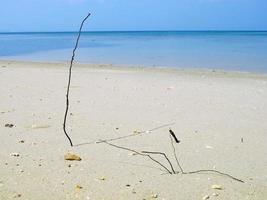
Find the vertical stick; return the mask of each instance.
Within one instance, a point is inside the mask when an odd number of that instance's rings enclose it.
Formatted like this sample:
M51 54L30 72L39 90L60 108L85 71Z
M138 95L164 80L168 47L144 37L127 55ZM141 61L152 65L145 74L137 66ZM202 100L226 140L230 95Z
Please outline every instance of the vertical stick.
M80 37L84 22L88 19L91 14L90 12L83 20L80 26L80 27L77 39L76 38L76 43L72 53L72 56L69 69L69 73L68 80L66 96L66 107L64 116L63 129L64 132L69 141L71 146L73 146L72 140L71 139L67 133L66 128L67 117L69 108L69 95L70 87L72 72L72 68L75 56L75 53L78 46Z

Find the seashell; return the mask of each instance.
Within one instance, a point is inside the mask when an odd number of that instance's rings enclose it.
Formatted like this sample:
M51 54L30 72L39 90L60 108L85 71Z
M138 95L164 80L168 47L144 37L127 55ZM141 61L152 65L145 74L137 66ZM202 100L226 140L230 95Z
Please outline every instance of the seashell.
M34 124L30 127L33 129L41 129L48 128L51 126L47 125L38 125Z
M77 155L69 153L67 153L66 155L65 153L64 159L70 161L81 161L82 160L81 157L80 157Z
M212 189L222 190L224 188L220 185L215 185L217 184L211 186Z

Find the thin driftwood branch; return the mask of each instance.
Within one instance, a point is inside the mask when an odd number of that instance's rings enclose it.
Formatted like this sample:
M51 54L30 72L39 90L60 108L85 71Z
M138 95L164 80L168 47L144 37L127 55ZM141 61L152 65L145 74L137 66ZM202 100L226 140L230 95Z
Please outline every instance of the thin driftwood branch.
M174 132L170 129L169 128L169 132L171 136L172 136L176 143L180 143L180 142L177 138Z
M204 172L213 172L221 175L226 176L234 180L244 183L244 181L240 179L233 177L233 176L226 173L221 172L216 170L197 170L195 171L185 172L182 174L192 174Z
M172 144L174 154L177 164L179 167L183 175L184 174L192 174L204 172L211 172L219 174L230 178L236 181L244 183L244 181L233 176L229 174L225 173L215 170L200 170L185 172L181 166L179 161L177 157L176 149L174 143L172 136L173 138L173 136L170 131L171 146Z
M138 155L144 156L148 157L148 158L162 167L170 174L172 174L172 173L168 168L158 161L149 155L147 154L141 153L135 150L128 148L120 146L110 143L106 141L101 141L104 143L114 147L117 148L132 152Z
M67 118L69 107L69 95L71 80L72 72L72 68L75 57L75 53L78 46L80 37L84 23L89 17L91 14L90 12L83 20L80 26L79 32L76 41L75 46L72 52L71 63L70 61L69 72L68 81L66 95L66 107L64 116L63 129L64 132L69 141L71 146L73 146L72 140L71 139L66 130L66 126Z
M142 131L135 133L124 136L114 138L102 140L96 141L97 145L98 143L109 142L118 140L125 139L131 137L137 136L145 133L149 132L149 133L162 128L175 124L176 123L170 123L168 124L164 124L160 126L156 127L155 128L144 131Z
M183 168L182 168L180 163L177 157L176 148L175 148L173 140L172 135L170 135L170 138L173 151L174 155L177 165L179 168L182 174L184 174L184 172Z
M172 170L173 174L175 174L176 173L171 162L165 153L159 152L145 151L141 151L141 153L150 154L156 154L164 156L167 161L169 164Z

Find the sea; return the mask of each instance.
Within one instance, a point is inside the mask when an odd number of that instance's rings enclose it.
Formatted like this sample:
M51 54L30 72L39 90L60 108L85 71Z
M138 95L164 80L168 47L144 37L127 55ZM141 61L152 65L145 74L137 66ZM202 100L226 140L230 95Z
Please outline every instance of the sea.
M143 67L193 68L210 69L256 72L267 73L267 31L121 31L107 32L82 32L75 59L77 62L84 63L108 64L124 66ZM78 32L30 32L16 33L0 33L0 60L44 61L47 62L64 62L70 60L77 36Z

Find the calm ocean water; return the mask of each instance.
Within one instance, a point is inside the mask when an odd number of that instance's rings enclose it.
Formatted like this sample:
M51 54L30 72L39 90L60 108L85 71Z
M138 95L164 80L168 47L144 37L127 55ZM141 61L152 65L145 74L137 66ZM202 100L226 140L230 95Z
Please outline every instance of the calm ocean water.
M256 32L244 31L237 32L225 31L153 31L154 32L145 31L143 32L89 32L83 33L80 42L79 48L76 55L76 60L80 62L87 63L118 64L126 65L145 66L189 68L204 68L234 70L261 72L267 72L267 31ZM77 33L70 32L56 33L44 33L0 33L0 59L30 60L39 61L66 61L70 60L71 52L74 45Z

